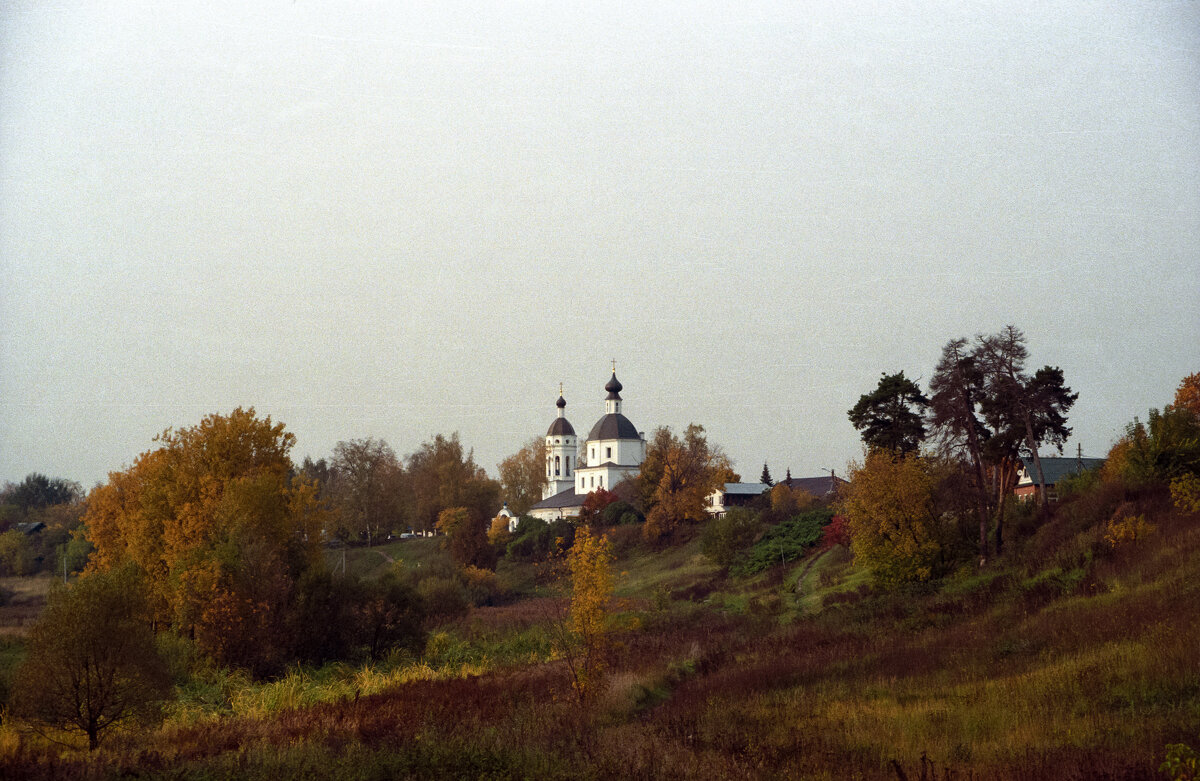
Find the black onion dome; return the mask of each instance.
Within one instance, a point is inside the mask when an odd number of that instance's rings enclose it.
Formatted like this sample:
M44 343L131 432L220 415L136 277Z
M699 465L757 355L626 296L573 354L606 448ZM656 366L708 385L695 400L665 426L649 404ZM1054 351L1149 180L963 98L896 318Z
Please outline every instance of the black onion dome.
M606 397L609 399L620 399L619 392L624 388L617 378L614 371L610 380L605 384L604 389L610 394Z
M560 409L564 409L566 405L565 399L560 395L555 405Z
M575 432L571 424L563 417L559 417L554 420L547 432L547 436L574 436Z
M609 413L600 418L591 430L587 438L589 441L598 440L628 439L639 440L640 436L636 428L629 419L619 413Z

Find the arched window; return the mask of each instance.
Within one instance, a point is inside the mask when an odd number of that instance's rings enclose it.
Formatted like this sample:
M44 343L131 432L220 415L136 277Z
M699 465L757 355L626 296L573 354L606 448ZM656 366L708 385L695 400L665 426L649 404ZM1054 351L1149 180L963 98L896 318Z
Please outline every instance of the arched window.
M560 457L555 455L554 460L554 475L559 477L560 473Z
M571 473L570 468L570 457L569 455L565 457L565 472L566 476L570 476Z

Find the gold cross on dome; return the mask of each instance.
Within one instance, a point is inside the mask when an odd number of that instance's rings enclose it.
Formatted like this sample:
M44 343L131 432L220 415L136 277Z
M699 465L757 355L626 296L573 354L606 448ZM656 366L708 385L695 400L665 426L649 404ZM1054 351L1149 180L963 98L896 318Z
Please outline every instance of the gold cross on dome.
M613 372L615 375L615 359L612 360L612 366Z

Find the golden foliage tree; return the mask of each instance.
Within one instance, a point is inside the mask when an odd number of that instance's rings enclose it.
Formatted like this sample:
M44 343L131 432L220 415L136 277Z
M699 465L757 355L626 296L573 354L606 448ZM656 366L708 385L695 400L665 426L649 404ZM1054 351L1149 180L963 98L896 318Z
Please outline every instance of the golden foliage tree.
M675 437L668 427L661 427L655 433L637 479L637 484L647 510L644 531L646 538L653 541L662 539L682 523L698 523L707 519L706 498L719 484L736 479L730 461L720 448L709 444L702 426L690 423L682 438Z
M520 450L501 461L498 466L501 488L501 496L508 504L511 511L518 516L524 514L532 505L541 500L544 487L546 483L545 443L543 437L535 437L525 444Z
M612 561L613 557L611 546L606 536L596 534L584 525L577 532L568 556L572 585L570 608L570 629L577 643L566 657L571 674L573 688L581 703L587 703L604 687L604 655L607 645L607 625L613 593Z
M238 408L228 415L211 414L195 426L162 433L159 448L142 454L128 470L113 473L90 494L85 522L95 550L88 568L102 572L131 561L146 574L154 618L195 636L203 648L221 662L264 671L279 662L284 607L298 573L320 562L320 536L324 518L316 499L316 487L302 477L293 478L289 453L295 438L280 424L256 417L254 410Z
M878 582L888 585L927 580L933 576L942 550L942 535L935 500L936 479L931 461L915 456L905 456L882 450L869 452L863 464L851 464L851 480L839 501L839 512L846 518L855 560L869 567Z

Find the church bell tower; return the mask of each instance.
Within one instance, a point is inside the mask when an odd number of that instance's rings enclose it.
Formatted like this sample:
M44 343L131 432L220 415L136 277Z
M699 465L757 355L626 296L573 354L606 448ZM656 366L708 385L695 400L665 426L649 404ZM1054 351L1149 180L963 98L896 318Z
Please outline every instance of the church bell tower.
M556 403L557 409L557 417L549 428L545 439L546 447L546 486L542 497L546 499L573 488L575 473L577 466L577 438L573 428L565 416L565 403L560 385L560 395Z

